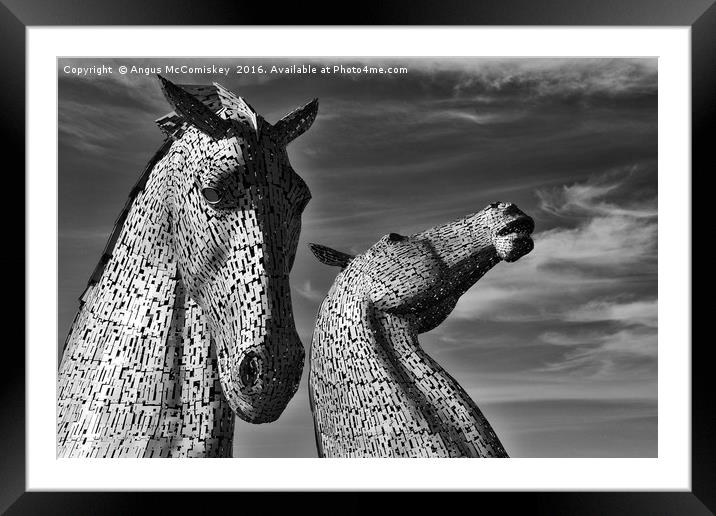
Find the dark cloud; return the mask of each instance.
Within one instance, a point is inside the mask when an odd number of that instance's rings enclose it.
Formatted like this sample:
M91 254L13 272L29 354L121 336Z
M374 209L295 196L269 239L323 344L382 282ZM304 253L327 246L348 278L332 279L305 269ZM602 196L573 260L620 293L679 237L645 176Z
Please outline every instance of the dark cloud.
M512 201L536 220L535 251L514 264L500 264L463 297L445 324L420 337L425 349L459 381L483 409L513 456L656 456L657 228L657 70L656 59L362 59L334 60L345 65L406 66L407 75L168 75L184 85L219 82L242 95L270 122L314 97L321 99L315 126L288 147L293 166L311 188L313 198L304 215L300 245L291 279L297 328L308 348L318 307L338 270L318 263L305 248L306 242L318 242L352 253L361 252L389 231L409 234L479 210L494 200ZM152 121L169 110L152 75L66 76L63 65L240 65L327 64L321 59L217 59L59 60L59 346L64 340L80 295L130 189L163 138ZM278 422L266 425L237 424L237 453L242 456L314 456L315 448L304 374L300 390Z

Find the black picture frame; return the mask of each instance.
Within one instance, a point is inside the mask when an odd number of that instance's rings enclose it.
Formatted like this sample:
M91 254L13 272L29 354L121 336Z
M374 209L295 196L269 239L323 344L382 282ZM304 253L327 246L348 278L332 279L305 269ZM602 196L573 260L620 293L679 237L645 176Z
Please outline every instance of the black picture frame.
M25 30L28 26L97 25L318 25L414 25L691 26L692 45L692 170L714 171L714 161L709 130L714 123L716 76L712 53L716 47L716 7L713 0L483 0L471 3L448 0L434 3L427 0L384 3L362 3L347 9L334 5L332 11L297 3L279 7L269 2L166 0L143 1L71 0L0 0L0 69L2 73L0 124L5 165L3 175L16 200L24 185L25 147ZM305 510L320 511L320 505L340 507L340 513L357 514L387 507L382 494L369 493L322 494L304 502L305 495L253 493L151 493L75 493L25 492L25 371L24 330L21 338L5 339L0 410L0 510L12 514L124 514L159 510L163 513L205 511L221 503L242 511L257 511L287 503ZM492 504L509 513L516 509L534 514L695 514L712 514L716 509L716 455L713 441L716 434L716 412L711 401L710 342L693 340L692 355L692 490L688 492L587 492L473 493L451 494L449 500L417 492L401 499L401 513L462 507L481 508ZM16 222L21 210L4 208L6 216L12 216L4 237L17 243L14 250L1 256L7 270L25 270L25 227ZM704 211L709 204L692 199L692 235L709 234L697 231L711 217ZM24 286L18 286L5 296L8 315L24 306ZM693 298L692 320L707 320L708 303L697 304ZM6 318L6 322L20 321L20 314ZM700 267L692 267L692 273L705 270Z

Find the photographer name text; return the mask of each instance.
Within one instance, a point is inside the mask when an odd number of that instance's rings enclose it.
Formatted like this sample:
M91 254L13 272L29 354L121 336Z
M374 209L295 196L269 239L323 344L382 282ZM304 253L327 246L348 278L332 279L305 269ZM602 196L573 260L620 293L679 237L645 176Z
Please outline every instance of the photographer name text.
M407 67L393 66L351 65L336 64L330 65L296 64L288 65L251 65L234 65L230 66L212 65L201 66L185 65L141 66L127 66L123 65L115 66L102 65L90 66L64 66L62 70L64 74L84 77L110 75L116 73L123 75L129 75L184 74L221 76L238 75L310 75L377 74L408 74Z

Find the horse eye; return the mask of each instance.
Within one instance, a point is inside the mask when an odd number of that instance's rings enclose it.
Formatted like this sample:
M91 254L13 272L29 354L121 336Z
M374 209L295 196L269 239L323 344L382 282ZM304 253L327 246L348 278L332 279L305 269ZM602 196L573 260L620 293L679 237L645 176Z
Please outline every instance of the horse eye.
M202 194L206 200L210 204L214 204L218 203L221 199L220 193L216 189L208 187L201 190Z

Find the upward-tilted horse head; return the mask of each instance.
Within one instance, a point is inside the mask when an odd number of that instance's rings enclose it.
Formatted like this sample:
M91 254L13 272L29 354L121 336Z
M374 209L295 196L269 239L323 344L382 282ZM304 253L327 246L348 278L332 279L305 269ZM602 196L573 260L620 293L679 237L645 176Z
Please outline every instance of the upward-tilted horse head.
M513 262L531 251L534 245L530 235L534 228L534 221L511 203L495 202L478 212L450 223L437 226L411 236L404 236L394 233L386 235L364 253L357 257L358 262L368 265L360 268L363 278L353 286L361 287L367 300L379 310L416 316L419 334L433 329L449 315L461 295L495 265L501 261ZM314 244L310 244L312 251L323 263L345 267L354 257Z
M305 352L294 327L289 282L301 226L301 214L311 196L306 184L291 168L285 146L309 128L318 112L316 99L272 124L267 123L244 100L218 85L180 87L160 77L162 90L175 111L156 121L168 137L146 168L115 224L103 255L82 296L80 308L70 330L59 370L58 409L58 455L76 457L183 457L226 456L231 454L235 414L248 422L261 423L276 420L299 387Z
M366 251L354 257L317 244L309 244L317 258L324 263L343 267L319 310L311 348L309 387L319 455L329 457L367 456L377 457L504 457L507 453L477 406L457 382L422 350L417 336L441 324L454 308L460 296L501 260L513 262L533 250L532 232L535 222L512 204L497 202L472 215L407 237L390 232Z
M441 323L450 313L461 295L465 292L495 265L501 261L513 262L531 251L534 245L530 235L534 228L534 221L511 203L494 202L481 211L448 224L439 225L410 237L405 237L392 233L382 239L368 251L374 264L370 273L370 299L378 309L415 314L419 333L429 331Z
M275 421L298 388L304 362L304 350L295 330L290 296L289 279L301 227L301 214L311 196L307 186L291 167L285 146L311 126L317 111L317 100L291 113L272 126L240 98L217 85L210 87L178 87L160 76L164 94L176 113L158 121L176 140L167 154L167 210L174 238L173 245L179 272L188 293L205 311L212 337L217 346L222 386L232 408L247 422ZM184 129L178 134L172 132L183 124Z

